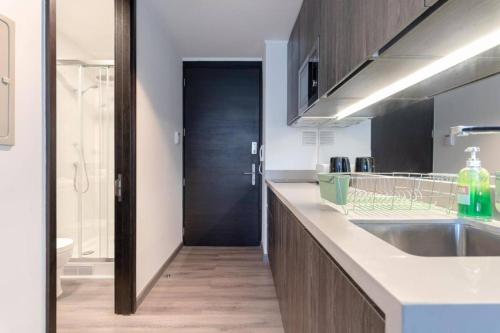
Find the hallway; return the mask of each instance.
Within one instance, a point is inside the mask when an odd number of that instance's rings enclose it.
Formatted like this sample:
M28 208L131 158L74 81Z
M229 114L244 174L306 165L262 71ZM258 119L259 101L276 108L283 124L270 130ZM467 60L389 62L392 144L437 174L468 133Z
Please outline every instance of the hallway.
M268 265L262 262L262 253L260 248L232 248L184 247L146 298L136 314L132 316L115 316L112 312L112 280L106 281L63 281L63 289L68 293L58 301L58 333L72 333L95 332L103 333L120 332L148 332L210 333L214 332L265 333L283 332L282 324L271 273Z

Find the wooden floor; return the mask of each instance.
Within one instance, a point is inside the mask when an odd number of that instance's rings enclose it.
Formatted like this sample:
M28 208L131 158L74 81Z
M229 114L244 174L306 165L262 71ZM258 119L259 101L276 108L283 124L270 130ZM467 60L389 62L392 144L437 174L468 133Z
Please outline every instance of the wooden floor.
M262 251L257 248L214 248L200 247L194 248L184 247L145 300L135 315L129 316L117 316L113 314L113 280L81 280L63 281L64 294L58 301L58 333L108 332L201 333L224 332L252 333L283 332L280 313L270 270L268 265L262 262Z

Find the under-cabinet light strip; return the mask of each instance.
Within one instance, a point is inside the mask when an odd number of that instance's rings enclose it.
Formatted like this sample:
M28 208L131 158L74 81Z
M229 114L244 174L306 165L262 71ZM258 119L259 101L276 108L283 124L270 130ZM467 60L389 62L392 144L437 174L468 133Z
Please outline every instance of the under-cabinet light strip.
M414 85L446 70L451 68L456 65L482 53L495 47L500 45L500 29L499 29L463 47L409 75L379 90L365 98L349 106L342 110L333 117L339 120L347 117L367 107L385 99Z

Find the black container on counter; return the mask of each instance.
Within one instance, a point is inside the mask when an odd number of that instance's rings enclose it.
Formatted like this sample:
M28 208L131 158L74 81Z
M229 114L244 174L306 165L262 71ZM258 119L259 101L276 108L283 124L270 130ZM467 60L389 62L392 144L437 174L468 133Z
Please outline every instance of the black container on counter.
M375 172L375 161L373 157L358 157L357 159L356 157L355 170L357 172Z
M332 157L330 160L330 172L333 173L347 173L351 172L350 162L348 157Z

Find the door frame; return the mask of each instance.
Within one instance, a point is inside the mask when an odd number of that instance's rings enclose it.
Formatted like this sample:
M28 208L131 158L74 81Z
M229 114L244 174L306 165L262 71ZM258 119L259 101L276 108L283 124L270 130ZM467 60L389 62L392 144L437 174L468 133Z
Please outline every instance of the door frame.
M115 276L114 280L115 296L115 313L125 315L134 313L137 305L136 288L136 18L136 0L115 0L115 175L122 174L122 200L115 199ZM56 128L57 107L56 26L56 0L45 0L43 9L44 19L44 89L45 101L44 105L45 121L45 180L46 256L46 285L45 302L46 320L45 329L46 333L56 333L57 323L56 271L57 267L57 251L56 247L57 231L57 179Z
M185 76L185 69L196 67L246 68L251 67L259 67L260 75L259 82L260 86L259 95L259 152L262 145L263 147L263 124L264 120L263 111L263 91L264 87L263 82L263 68L264 64L262 58L189 58L183 59L183 90L182 94L183 106L183 135L185 138L186 119L185 104L186 98L185 89L186 85ZM262 167L262 175L257 169L257 177L256 182L259 186L258 213L259 218L258 223L258 236L260 240L260 246L263 247L262 240L262 236L263 232L262 227L263 221L262 210L263 204L262 200L263 196L262 191L262 180L264 176L264 162L258 161ZM186 189L185 185L186 165L186 149L185 140L182 140L183 150L183 193L182 214L183 236L183 245L184 243L184 232L186 224L185 212L186 208Z

